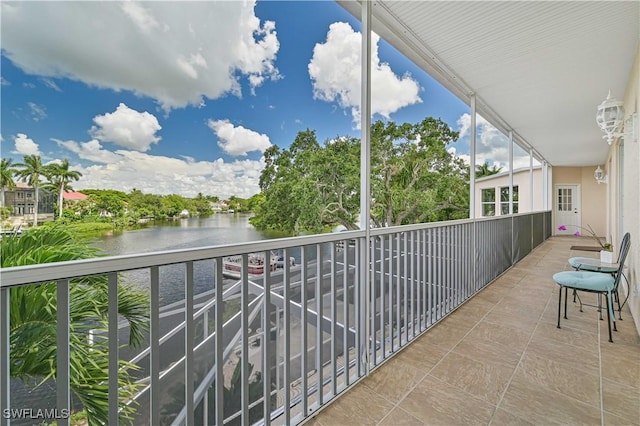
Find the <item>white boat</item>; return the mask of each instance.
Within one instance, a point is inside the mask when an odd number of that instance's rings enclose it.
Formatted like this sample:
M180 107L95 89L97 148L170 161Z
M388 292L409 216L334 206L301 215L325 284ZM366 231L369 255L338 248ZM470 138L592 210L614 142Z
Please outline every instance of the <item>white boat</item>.
M249 278L259 277L264 274L265 260L263 253L252 253L247 256L247 270ZM227 277L236 278L240 278L242 269L242 255L223 257L223 275ZM285 260L283 256L275 252L272 252L269 264L271 272L284 269ZM289 261L290 266L295 266L295 258L290 256Z

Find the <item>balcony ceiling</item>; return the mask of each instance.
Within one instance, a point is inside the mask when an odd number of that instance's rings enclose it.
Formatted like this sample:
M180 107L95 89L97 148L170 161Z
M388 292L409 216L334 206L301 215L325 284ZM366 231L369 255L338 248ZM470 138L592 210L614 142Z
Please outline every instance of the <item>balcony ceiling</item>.
M554 166L581 166L601 164L606 160L608 148L595 121L596 107L604 100L610 88L613 98L622 99L638 49L640 21L640 1L576 1L515 1L509 2L487 1L385 1L373 1L373 30L467 103L471 92L476 94L478 112L504 132L512 128L517 142L524 147L531 146L537 154ZM361 16L360 3L356 1L338 1L342 6L357 17Z

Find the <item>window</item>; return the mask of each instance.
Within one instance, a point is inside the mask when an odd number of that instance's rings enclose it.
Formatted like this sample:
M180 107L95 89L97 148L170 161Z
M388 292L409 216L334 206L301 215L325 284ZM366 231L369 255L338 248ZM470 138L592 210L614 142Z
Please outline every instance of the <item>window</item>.
M501 215L509 215L509 187L500 187L500 203ZM513 188L513 212L514 214L518 213L518 186L514 185Z
M482 189L482 216L495 216L495 188L488 188L486 189Z

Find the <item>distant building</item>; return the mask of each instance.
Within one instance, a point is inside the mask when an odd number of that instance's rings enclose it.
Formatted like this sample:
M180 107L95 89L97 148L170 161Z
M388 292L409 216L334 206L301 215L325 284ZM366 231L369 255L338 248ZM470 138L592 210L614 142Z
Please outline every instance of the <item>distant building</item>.
M475 211L476 217L481 217L509 215L509 171L504 171L499 173L485 177L477 178L475 188L476 193L475 200ZM513 214L542 210L542 166L535 166L533 169L534 180L533 195L533 205L531 205L531 198L530 171L528 167L515 169L513 173Z
M75 202L85 200L89 199L87 195L80 192L64 192L63 194L63 198L65 202Z
M5 206L12 208L12 216L23 217L26 219L32 219L35 211L35 189L27 184L20 182L16 182L16 187L13 191L5 187ZM39 220L45 221L53 219L56 203L56 195L40 187L39 191L38 210Z

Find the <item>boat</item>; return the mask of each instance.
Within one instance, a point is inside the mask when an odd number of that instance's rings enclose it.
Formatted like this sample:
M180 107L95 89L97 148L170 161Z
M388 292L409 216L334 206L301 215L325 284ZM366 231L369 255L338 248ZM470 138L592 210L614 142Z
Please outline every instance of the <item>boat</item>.
M250 278L260 277L264 274L265 262L264 254L260 253L250 253L247 257L247 271ZM223 275L227 277L236 278L240 278L242 270L242 255L237 255L235 256L228 256L223 258ZM283 256L276 252L272 252L269 264L272 272L284 269L285 261ZM289 257L289 265L294 266L296 265L294 257Z

